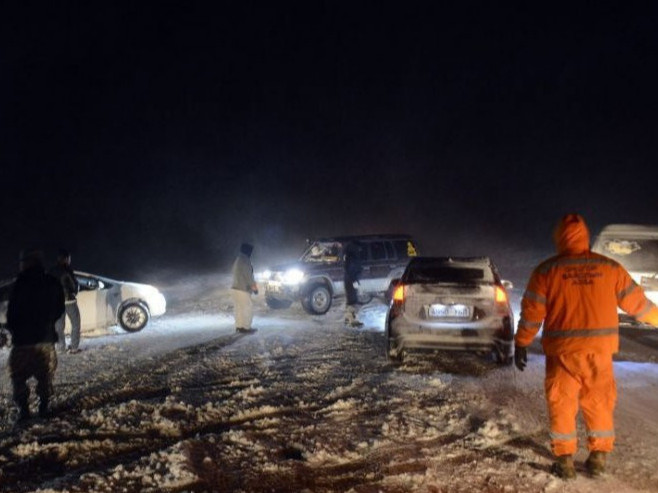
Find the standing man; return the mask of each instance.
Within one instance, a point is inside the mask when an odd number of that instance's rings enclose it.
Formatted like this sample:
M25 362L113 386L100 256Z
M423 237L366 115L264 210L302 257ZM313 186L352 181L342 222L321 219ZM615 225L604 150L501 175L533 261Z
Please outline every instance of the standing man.
M46 417L49 410L49 400L52 394L52 382L57 363L57 358L54 345L57 340L57 334L55 330L55 323L65 312L63 289L57 280L45 272L42 252L34 250L23 250L20 257L20 270L10 295L7 313L7 327L12 336L12 346L9 358L9 368L13 389L13 397L19 411L18 421L23 421L29 418L29 389L26 381L33 376L37 381L36 389L39 399L39 416Z
M344 286L346 297L346 301L345 324L354 327L362 327L364 324L357 319L358 291L353 284L358 283L362 269L361 258L361 252L360 245L355 242L351 242L346 245L344 255Z
M65 324L66 316L68 316L71 322L71 343L68 349L69 354L75 354L80 352L79 346L80 340L80 327L81 323L80 314L76 298L79 290L79 284L71 267L71 255L69 251L61 249L58 254L57 263L50 271L51 275L59 279L65 294L66 311L58 320L56 324L56 329L58 336L58 348L63 351L65 348Z
M559 254L544 261L533 271L522 300L521 315L515 340L515 364L521 372L527 364L527 349L543 323L542 345L546 356L545 390L550 420L551 449L556 458L552 471L558 476L567 479L577 476L572 458L577 449L576 417L580 406L587 430L589 456L585 464L590 475L597 476L605 471L606 455L612 451L615 438L613 415L616 399L616 385L614 380L612 355L618 351L619 342L617 306L640 321L658 326L658 308L645 297L643 291L632 279L626 270L614 260L589 251L589 232L583 218L577 214L568 214L562 218L554 232L554 241Z
M231 293L234 302L235 310L235 324L237 332L250 332L254 330L251 326L253 318L253 309L251 295L258 294L258 288L254 278L253 268L250 260L253 249L253 245L244 242L240 247L240 252L234 262L232 269L232 275L233 279Z

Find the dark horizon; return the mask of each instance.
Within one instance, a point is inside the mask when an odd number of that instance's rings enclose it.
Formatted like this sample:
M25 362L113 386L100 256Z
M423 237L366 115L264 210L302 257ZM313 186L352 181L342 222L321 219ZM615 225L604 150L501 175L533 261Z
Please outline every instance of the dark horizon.
M448 8L428 2L402 6L370 2L354 3L217 4L160 2L156 3L3 8L0 95L4 236L0 251L1 277L14 274L20 248L43 247L51 261L60 246L73 250L75 268L136 281L164 272L225 272L242 241L255 243L254 261L257 267L300 252L305 238L346 234L402 232L414 235L425 254L487 254L516 276L552 251L551 230L562 214L575 211L583 214L593 235L609 223L658 224L654 195L657 82L655 8L570 6L567 16L552 4L515 7L483 4Z

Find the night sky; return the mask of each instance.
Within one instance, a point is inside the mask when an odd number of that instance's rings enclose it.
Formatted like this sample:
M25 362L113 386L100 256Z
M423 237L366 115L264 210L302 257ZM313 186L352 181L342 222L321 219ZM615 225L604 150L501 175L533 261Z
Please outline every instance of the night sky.
M501 7L501 2L415 2L159 2L14 2L21 6L3 7L0 17L0 204L2 208L1 277L15 273L20 248L39 246L53 259L59 246L73 250L74 268L131 280L147 280L163 272L226 272L241 241L254 242L256 267L299 253L306 237L379 232L412 233L424 254L491 255L503 270L517 274L552 252L550 232L562 213L577 211L584 215L594 235L604 224L620 222L658 224L656 164L658 155L658 11L577 1L560 10L554 2L525 2Z

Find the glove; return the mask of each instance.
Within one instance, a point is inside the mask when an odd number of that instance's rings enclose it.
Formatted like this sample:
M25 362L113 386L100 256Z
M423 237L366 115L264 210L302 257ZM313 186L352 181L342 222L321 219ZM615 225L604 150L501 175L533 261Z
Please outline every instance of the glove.
M524 370L527 364L527 348L525 347L515 346L514 359L515 365L520 371Z

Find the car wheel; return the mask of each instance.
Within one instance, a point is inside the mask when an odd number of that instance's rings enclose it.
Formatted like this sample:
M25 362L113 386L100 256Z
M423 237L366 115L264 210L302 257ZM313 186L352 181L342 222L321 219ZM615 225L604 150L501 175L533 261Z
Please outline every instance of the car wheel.
M150 316L148 309L144 304L137 302L125 304L120 310L118 319L119 324L126 332L137 332L143 329L148 323Z
M367 293L358 293L357 296L358 303L364 305L369 303L372 301L373 297L371 294Z
M513 362L513 357L511 353L511 346L500 346L496 345L493 349L493 353L495 360L498 365L505 366L510 366Z
M306 311L310 314L319 315L325 314L330 308L332 303L332 296L327 286L323 284L315 284L309 288L305 296L302 300L302 305L305 311Z
M386 355L387 353L387 358L391 363L398 364L402 363L404 359L404 351L397 349L392 341L388 339L387 344L387 348Z
M290 307L292 303L292 301L288 300L282 300L274 298L268 297L266 297L265 300L268 307L272 309L285 309Z

